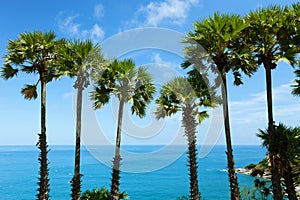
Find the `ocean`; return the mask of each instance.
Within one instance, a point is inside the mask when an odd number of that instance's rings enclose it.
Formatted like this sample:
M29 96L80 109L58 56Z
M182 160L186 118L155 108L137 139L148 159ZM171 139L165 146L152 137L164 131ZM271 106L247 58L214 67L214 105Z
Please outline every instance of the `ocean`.
M178 158L171 156L173 151L161 151L162 146L127 146L122 148L131 154L137 154L142 156L123 157L121 171L123 167L125 171L121 172L121 184L120 189L127 192L131 200L176 200L176 198L184 195L188 195L189 191L189 184L187 162L187 157L186 153L178 154ZM0 146L0 200L31 200L35 199L37 187L38 170L39 166L37 158L39 152L35 146ZM226 170L226 162L225 146L216 146L204 157L198 159L199 187L203 199L208 200L226 200L230 199L228 177ZM49 153L49 162L50 191L51 199L56 200L65 200L70 199L70 186L69 181L72 179L74 158L74 146L50 146L51 150ZM82 190L105 187L110 188L111 171L110 164L101 157L95 156L95 152L88 148L83 147L81 158L81 172L84 176L82 178ZM241 168L251 163L257 163L265 157L266 151L262 146L234 146L235 164L236 168ZM251 188L253 185L254 178L243 174L238 174L239 186L242 188L246 186ZM96 151L105 155L107 151L106 147L101 147ZM177 145L170 149L178 150ZM154 152L153 156L147 156ZM174 151L176 155L179 151ZM168 158L170 162L165 162Z

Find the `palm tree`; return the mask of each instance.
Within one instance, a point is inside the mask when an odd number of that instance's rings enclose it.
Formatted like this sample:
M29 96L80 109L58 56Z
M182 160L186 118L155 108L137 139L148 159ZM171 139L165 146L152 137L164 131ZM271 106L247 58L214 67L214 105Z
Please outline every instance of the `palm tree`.
M81 200L110 200L110 196L109 192L106 188L102 188L100 189L86 190L81 196ZM119 198L122 199L128 199L128 195L124 192L121 192Z
M295 75L296 75L295 84L292 85L292 94L298 96L300 96L300 69L298 69L294 71Z
M38 185L39 185L37 198L41 200L47 200L49 197L49 181L48 174L49 172L47 155L49 151L46 138L46 84L56 78L60 77L58 66L55 64L57 59L57 47L60 42L61 41L55 40L56 36L53 32L45 32L35 31L20 34L16 40L9 40L7 47L7 53L4 57L4 66L1 71L2 78L7 79L11 78L17 75L19 71L29 73L37 74L39 78L36 83L32 85L26 84L21 92L25 99L29 100L37 98L37 86L40 82L41 93L41 133L39 133L39 139L37 145L40 150L39 158L40 166L40 174Z
M296 127L294 128L286 126L279 122L279 125L274 127L274 131L272 133L267 129L266 131L260 130L257 136L263 140L263 145L267 148L269 152L275 152L280 164L279 166L280 176L279 178L283 177L286 187L286 191L290 200L297 200L294 182L293 177L294 176L292 172L293 170L293 166L296 166L299 162L300 148L299 150L300 142L300 127Z
M200 200L200 194L198 185L197 158L196 129L197 125L201 123L204 119L208 117L207 111L200 111L200 107L212 107L211 98L208 88L204 79L199 80L200 83L197 88L197 91L194 91L188 79L183 77L179 77L171 80L167 83L162 86L159 97L156 101L158 107L155 113L157 119L164 118L167 116L171 116L180 111L182 112L182 124L185 129L185 135L187 136L188 148L188 161L190 180L190 196L192 200Z
M231 139L230 124L228 107L227 88L227 80L226 75L231 70L234 76L234 84L237 85L243 84L241 77L242 72L249 76L256 70L254 63L253 65L251 54L244 46L243 31L249 26L241 18L240 16L236 15L223 14L215 13L213 17L209 17L201 21L194 24L194 31L189 32L185 42L191 44L186 51L188 59L182 66L187 69L192 63L194 68L188 72L191 75L199 72L199 63L203 65L203 60L210 60L205 56L197 54L198 49L204 49L214 64L209 65L213 71L217 71L220 73L222 81L221 87L222 91L225 132L227 150L228 172L230 184L231 198L233 200L240 199L240 196L237 178L234 165L234 160ZM190 49L194 46L194 51Z
M299 2L292 5L288 10L289 12L287 16L287 21L289 21L290 33L291 34L288 34L292 39L293 44L297 46L295 47L298 47L298 53L300 53L300 36L299 32L300 26L300 4ZM292 85L292 94L298 96L300 95L300 68L299 68L294 71L294 72L296 76L295 82L296 83ZM300 60L298 60L298 67L300 64Z
M146 113L146 108L153 98L153 94L155 93L155 86L151 83L152 79L151 76L144 67L135 68L135 63L130 59L124 59L123 61L119 61L115 59L103 72L101 77L99 79L95 84L95 89L92 93L91 99L94 100L94 108L96 109L100 108L109 101L110 95L111 94L115 95L119 101L119 106L118 121L116 139L115 155L113 161L113 169L110 196L111 200L119 200L120 163L121 159L120 153L122 122L124 109L124 105L128 103L132 104L131 111L140 117L144 117Z
M294 176L293 171L293 166L295 166L299 165L299 161L300 149L299 150L300 144L300 127L296 127L294 128L285 126L281 122L275 129L277 136L279 135L280 157L282 165L283 175L284 180L286 188L286 193L288 194L288 198L291 200L297 200L297 198L295 188L295 182L293 179Z
M268 116L268 129L271 135L274 131L274 126L272 98L272 77L271 70L276 69L277 64L280 60L284 60L288 62L293 66L295 63L295 57L297 52L297 48L294 44L290 34L291 32L291 28L289 24L288 17L287 8L284 9L279 6L271 6L267 8L261 8L255 11L251 11L245 18L250 25L249 29L247 29L247 42L251 45L248 47L252 50L253 54L256 58L258 65L263 65L265 69L266 79L267 106ZM275 200L282 200L282 190L280 185L279 166L279 162L275 152L271 151L270 154L273 191Z
M72 184L72 193L71 195L73 200L80 200L81 184L81 178L82 174L80 172L80 154L81 138L81 134L82 100L83 90L88 87L90 83L89 78L91 69L97 67L94 65L100 64L103 59L100 53L100 48L98 45L94 45L92 41L89 40L85 41L74 40L69 42L65 44L64 48L60 48L63 65L67 65L66 66L67 71L64 71L64 73L71 77L76 77L75 83L73 87L77 90L76 118L76 137L75 154L74 175L71 182Z

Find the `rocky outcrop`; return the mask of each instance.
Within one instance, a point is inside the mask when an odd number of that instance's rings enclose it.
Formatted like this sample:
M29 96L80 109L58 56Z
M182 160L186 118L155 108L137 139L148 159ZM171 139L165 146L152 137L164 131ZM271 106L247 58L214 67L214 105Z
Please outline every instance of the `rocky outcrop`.
M240 168L236 169L236 172L241 174L245 174L250 176L262 178L264 179L271 180L271 174L269 170L258 167L255 167L250 169L246 168ZM297 184L295 188L297 195L297 196L300 200L300 184Z

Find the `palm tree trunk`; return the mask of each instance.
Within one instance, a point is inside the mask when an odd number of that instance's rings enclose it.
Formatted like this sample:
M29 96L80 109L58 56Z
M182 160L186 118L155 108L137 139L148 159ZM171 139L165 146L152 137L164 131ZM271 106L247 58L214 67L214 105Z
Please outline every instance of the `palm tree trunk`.
M72 182L72 200L80 200L81 184L81 177L82 175L80 173L80 157L81 129L81 123L82 103L82 94L83 90L82 86L82 82L81 81L78 85L77 96L76 119L76 141L75 154L75 158L74 175L71 182Z
M295 187L293 179L292 169L290 165L288 165L284 171L284 179L286 187L286 191L288 195L288 199L291 200L297 200L296 191L295 192Z
M226 153L227 155L228 172L230 184L231 198L231 200L239 200L240 198L240 194L239 189L238 182L234 165L234 160L232 146L231 141L230 124L228 107L227 88L227 84L226 75L223 75L222 78L223 82L222 87L223 109L225 131L225 132L227 151Z
M191 200L200 200L200 195L198 183L198 176L197 167L198 167L197 162L197 158L196 137L196 127L197 125L195 120L193 116L192 115L192 108L188 107L183 109L182 120L183 126L185 129L185 135L187 136L188 144L188 159L189 163L188 163L190 174L189 172L190 178L190 196Z
M273 148L277 148L278 147L273 147L272 144L269 150L270 154L271 166L271 172L272 176L271 178L273 190L273 194L274 200L282 200L283 196L282 195L282 189L281 187L279 167L278 152ZM268 129L269 133L271 136L271 143L276 140L274 133L274 123L273 119L272 100L272 83L271 68L272 62L268 61L270 62L264 62L264 65L266 73L266 80L267 100L268 120Z
M50 192L49 185L49 180L48 176L49 172L48 165L48 161L47 156L48 152L48 148L46 136L46 88L45 71L41 72L40 71L41 91L41 134L39 134L39 140L37 144L37 145L40 150L39 158L40 166L40 175L38 185L39 185L37 197L40 200L48 200L49 196L49 190Z
M113 160L113 164L112 181L111 186L110 199L113 200L119 200L119 196L120 174L120 160L121 162L120 149L121 139L122 123L124 107L125 102L122 100L120 100L119 107L118 120L118 124L116 140L115 155L114 159Z

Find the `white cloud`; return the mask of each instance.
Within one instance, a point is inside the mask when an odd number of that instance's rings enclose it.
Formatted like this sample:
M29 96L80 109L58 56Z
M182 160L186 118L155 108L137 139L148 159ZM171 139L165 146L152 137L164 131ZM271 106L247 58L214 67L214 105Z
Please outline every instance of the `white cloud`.
M104 8L102 4L97 4L94 8L94 15L96 18L100 18L103 17L104 13Z
M90 31L91 36L94 41L101 41L104 37L104 32L101 27L97 24L96 25L95 23L93 27Z
M94 24L92 28L88 29L84 29L80 23L75 22L75 18L76 20L78 17L78 15L64 16L64 13L61 12L58 16L57 19L58 27L60 31L71 36L83 39L91 39L97 42L103 40L105 34L103 30L98 24Z
M241 124L245 123L266 122L267 118L267 104L266 91L252 94L250 98L240 101L229 101L230 108L230 112L232 116L232 120L236 122ZM280 121L287 123L294 121L295 117L300 111L300 101L296 97L292 96L291 92L290 83L284 84L277 87L273 88L273 111L274 119L277 123Z
M180 63L171 62L166 60L163 60L160 54L158 53L154 53L156 54L153 54L152 60L154 63L155 64L164 66L169 68L176 69L181 69L179 68L180 64Z
M58 24L59 28L62 32L66 32L72 35L76 35L80 34L80 24L74 23L74 19L78 17L76 15L70 16L65 17L67 18L62 19L62 17L63 13L60 13L58 19Z
M199 0L166 0L159 2L155 1L151 1L148 5L140 7L140 8L137 12L135 18L128 24L131 24L141 26L157 26L162 23L167 23L171 24L180 25L185 22L191 7L197 5L199 2ZM145 18L143 22L140 21L140 18Z

